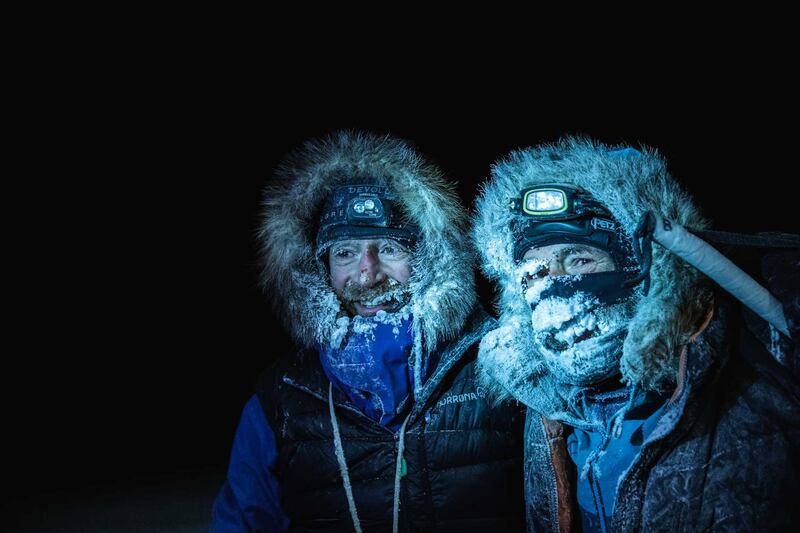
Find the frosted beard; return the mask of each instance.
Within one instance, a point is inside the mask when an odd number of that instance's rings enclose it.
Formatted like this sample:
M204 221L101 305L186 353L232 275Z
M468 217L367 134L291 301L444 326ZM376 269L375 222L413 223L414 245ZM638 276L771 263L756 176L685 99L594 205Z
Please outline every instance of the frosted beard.
M525 299L531 308L532 348L541 355L543 363L557 383L581 386L595 384L618 373L623 343L633 311L633 289L624 287L631 274L623 271L614 271L589 274L541 278L524 291Z
M371 307L385 304L387 313L392 313L397 311L407 304L411 296L408 286L399 282L393 278L387 277L381 283L368 287L349 281L343 289L339 291L338 295L344 306L351 314L357 315L353 304L357 303L361 305Z

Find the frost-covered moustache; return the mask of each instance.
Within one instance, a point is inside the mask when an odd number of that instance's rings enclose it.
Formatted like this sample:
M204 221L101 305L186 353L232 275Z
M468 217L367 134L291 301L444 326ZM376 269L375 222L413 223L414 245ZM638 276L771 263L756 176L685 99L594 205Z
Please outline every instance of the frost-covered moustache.
M620 271L541 278L525 289L525 297L532 309L531 320L533 332L532 346L541 354L548 369L559 382L576 385L586 385L596 383L616 373L622 352L622 344L633 309L632 300L633 289L624 287L629 274Z
M367 306L374 306L382 304L386 302L392 302L390 307L387 311L392 312L400 308L408 302L411 296L407 286L390 277L388 277L379 283L368 287L349 281L344 288L340 291L339 296L344 306L352 311L353 310L352 303L358 303Z

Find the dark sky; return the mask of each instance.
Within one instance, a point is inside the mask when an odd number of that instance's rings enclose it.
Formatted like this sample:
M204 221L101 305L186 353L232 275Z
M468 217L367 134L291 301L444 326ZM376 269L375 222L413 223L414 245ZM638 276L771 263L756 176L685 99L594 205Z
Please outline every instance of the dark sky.
M496 95L479 103L440 95L420 106L397 95L367 101L288 97L225 86L200 97L171 93L153 103L134 98L99 122L91 150L82 150L86 172L50 190L70 204L63 222L46 230L54 236L46 272L25 310L37 319L17 332L25 337L25 383L14 396L15 408L8 423L19 429L12 445L18 468L3 476L16 497L148 477L175 478L205 467L224 467L241 408L251 394L258 372L288 345L257 286L253 240L261 189L282 156L304 139L339 128L365 129L409 138L454 180L465 203L471 202L476 186L487 176L491 162L512 149L555 139L564 134L586 134L608 143L646 144L661 149L673 173L694 195L717 230L797 230L790 139L775 135L785 110L768 100L734 111L705 94L689 111L657 99L633 102L587 101L579 108L555 102L508 101Z

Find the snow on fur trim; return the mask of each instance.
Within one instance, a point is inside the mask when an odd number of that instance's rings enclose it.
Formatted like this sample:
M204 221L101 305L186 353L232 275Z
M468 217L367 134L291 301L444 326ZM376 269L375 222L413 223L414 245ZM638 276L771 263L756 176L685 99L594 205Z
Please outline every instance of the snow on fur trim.
M466 213L455 192L453 183L446 180L440 170L426 160L407 142L391 136L360 132L340 131L320 139L309 140L280 164L272 180L264 189L262 219L257 233L261 255L261 283L276 312L298 343L307 347L336 342L347 319L338 299L330 285L326 270L314 255L314 240L319 213L326 198L335 187L350 183L372 183L389 186L399 197L406 217L420 228L422 237L415 250L409 287L412 294L410 305L419 332L424 340L426 349L432 350L439 341L456 337L476 302L472 253L463 236L466 231Z
M655 149L636 150L621 146L609 146L583 138L568 137L556 143L514 151L493 165L490 177L476 201L476 212L473 222L473 239L479 253L482 271L492 280L496 281L501 289L497 305L501 323L530 323L530 310L520 295L519 284L514 274L512 220L517 216L509 208L509 200L518 197L522 189L544 183L560 183L580 187L606 206L630 238L644 212L650 210L689 228L701 229L708 226L691 198L668 173L665 161ZM675 379L680 354L708 311L710 293L705 276L658 245L654 245L650 292L645 298L640 293L624 344L621 369L625 381L648 389Z

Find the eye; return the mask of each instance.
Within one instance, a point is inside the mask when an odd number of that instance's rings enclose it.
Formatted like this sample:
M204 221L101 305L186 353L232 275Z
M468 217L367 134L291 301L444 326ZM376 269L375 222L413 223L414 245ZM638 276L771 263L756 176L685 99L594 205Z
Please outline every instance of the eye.
M339 248L341 249L336 249L332 252L334 256L334 257L344 259L352 257L355 255L352 251L346 248Z
M570 266L584 266L594 262L594 259L589 257L575 257L569 259L567 263Z
M393 257L401 256L406 253L407 253L406 249L397 243L391 242L385 242L379 249L379 253L386 256Z
M594 257L586 255L577 255L569 255L563 262L563 269L566 274L573 275L584 273L590 273L597 269L597 261Z

